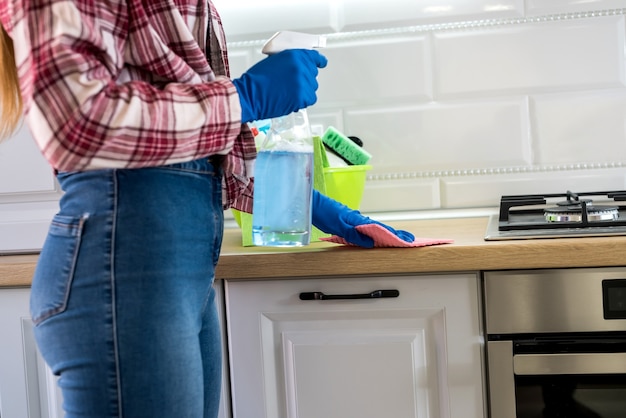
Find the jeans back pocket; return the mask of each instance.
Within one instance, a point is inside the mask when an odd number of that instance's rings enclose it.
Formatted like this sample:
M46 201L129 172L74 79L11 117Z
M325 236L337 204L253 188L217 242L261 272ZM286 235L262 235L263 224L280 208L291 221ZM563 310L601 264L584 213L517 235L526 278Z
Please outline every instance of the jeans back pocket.
M89 214L75 217L56 214L53 218L43 247L39 257L32 284L31 291L30 306L32 321L36 325L51 317L64 311L67 307L72 282L84 226Z

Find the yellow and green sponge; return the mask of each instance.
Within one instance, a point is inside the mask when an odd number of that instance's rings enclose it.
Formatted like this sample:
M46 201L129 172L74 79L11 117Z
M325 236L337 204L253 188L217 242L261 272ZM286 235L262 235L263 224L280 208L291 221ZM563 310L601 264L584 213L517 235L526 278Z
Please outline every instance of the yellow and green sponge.
M347 162L352 165L365 165L373 157L369 153L351 139L343 134L333 127L329 125L322 138L322 142L333 151L340 156Z

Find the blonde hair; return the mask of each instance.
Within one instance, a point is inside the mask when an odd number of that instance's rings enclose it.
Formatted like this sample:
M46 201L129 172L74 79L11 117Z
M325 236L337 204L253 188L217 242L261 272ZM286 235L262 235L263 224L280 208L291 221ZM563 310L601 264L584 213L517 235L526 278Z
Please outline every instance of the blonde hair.
M23 109L23 104L20 92L18 75L15 63L15 58L13 44L12 40L0 24L0 140L7 138L17 127L21 118Z

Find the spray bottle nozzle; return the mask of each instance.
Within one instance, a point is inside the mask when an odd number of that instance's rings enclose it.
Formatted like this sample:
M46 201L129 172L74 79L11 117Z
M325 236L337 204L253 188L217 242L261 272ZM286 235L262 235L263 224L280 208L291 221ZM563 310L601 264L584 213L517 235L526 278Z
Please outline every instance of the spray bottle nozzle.
M289 49L305 49L324 48L326 45L326 37L322 35L316 35L290 31L279 31L272 36L264 45L261 52L265 54L270 55Z

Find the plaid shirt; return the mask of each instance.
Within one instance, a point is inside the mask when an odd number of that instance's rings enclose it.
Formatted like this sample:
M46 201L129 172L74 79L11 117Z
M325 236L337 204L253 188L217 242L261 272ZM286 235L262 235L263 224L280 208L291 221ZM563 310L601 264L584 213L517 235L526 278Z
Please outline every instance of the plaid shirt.
M0 4L0 21L13 39L27 123L44 156L57 171L71 171L107 168L138 168L182 162L217 154L227 154L224 163L224 206L251 212L253 182L250 175L256 153L253 136L242 122L238 94L228 75L226 44L219 15L210 0L3 0Z

